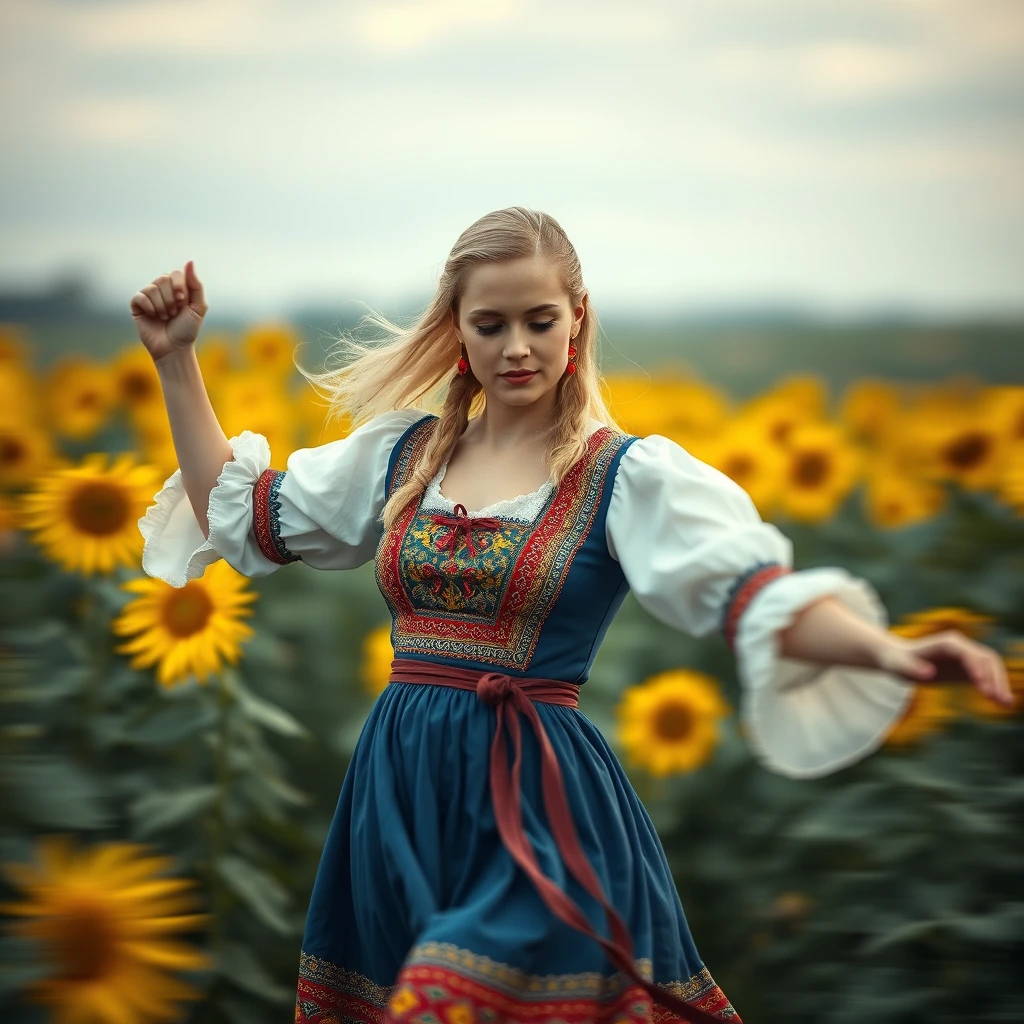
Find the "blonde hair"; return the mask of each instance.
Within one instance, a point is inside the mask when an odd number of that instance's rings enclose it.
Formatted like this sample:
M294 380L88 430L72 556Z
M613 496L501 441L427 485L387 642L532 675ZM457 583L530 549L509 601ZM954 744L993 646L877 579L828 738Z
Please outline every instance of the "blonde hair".
M328 420L348 414L352 429L385 411L404 408L422 408L439 416L423 454L407 480L391 494L380 517L387 530L411 500L418 500L427 484L450 457L471 416L484 408L486 395L471 370L462 376L455 369L462 350L455 329L455 319L469 273L481 264L541 256L556 266L561 284L574 307L586 291L577 253L554 217L516 205L484 215L462 232L447 257L436 291L425 311L408 327L399 326L378 313L365 314L360 323L368 320L381 328L387 337L366 345L343 332L337 340L343 359L351 351L356 357L341 366L314 374L298 367L303 376L329 400ZM549 472L556 486L585 451L590 417L621 430L603 401L597 346L599 324L589 300L579 331L573 342L577 349L575 374L563 376L557 386L556 416L544 434Z

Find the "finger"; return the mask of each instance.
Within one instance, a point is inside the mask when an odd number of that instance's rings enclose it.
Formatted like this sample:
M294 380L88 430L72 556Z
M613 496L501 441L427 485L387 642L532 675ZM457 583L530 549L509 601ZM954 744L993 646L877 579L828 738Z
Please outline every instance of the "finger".
M166 306L160 290L155 282L146 286L142 290L150 299L155 309L157 317L161 319L167 319L168 315Z
M201 307L205 305L205 300L204 289L202 284L196 273L193 260L188 260L185 266L185 279L188 289L188 300L191 305L197 305Z
M154 283L158 286L166 308L171 315L177 312L171 277L168 273L157 278Z
M140 291L134 294L130 301L130 309L133 316L141 315L156 318L157 314L154 305L147 295L144 292Z
M186 299L186 294L185 275L183 270L176 269L171 272L171 282L176 308L180 309Z
M995 681L995 689L999 700L1006 705L1010 706L1016 703L1015 696L1009 682L1009 679L1005 664L1000 656L993 652L991 659L992 670Z

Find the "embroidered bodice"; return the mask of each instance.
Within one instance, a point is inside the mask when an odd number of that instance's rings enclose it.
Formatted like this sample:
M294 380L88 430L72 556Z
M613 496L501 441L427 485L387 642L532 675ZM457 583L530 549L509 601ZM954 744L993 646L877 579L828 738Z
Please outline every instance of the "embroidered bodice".
M420 454L437 418L418 408L380 413L342 439L289 454L286 469L273 468L265 437L247 430L230 439L234 458L226 462L208 501L209 536L204 538L176 469L141 520L144 571L180 588L221 556L246 576L259 577L299 559L317 569L347 569L374 561L376 579L393 618L393 642L397 656L584 682L607 628L629 590L650 615L695 637L719 632L734 652L743 695L740 709L748 742L768 768L793 776L816 776L853 762L878 746L913 694L900 680L877 670L807 663L779 656L778 636L808 604L832 593L863 619L884 628L888 616L872 585L836 566L793 571L791 542L772 524L762 521L749 495L734 481L661 434L636 437L591 420L586 452L561 482L468 513L440 493L444 467L387 532L379 519L384 503Z

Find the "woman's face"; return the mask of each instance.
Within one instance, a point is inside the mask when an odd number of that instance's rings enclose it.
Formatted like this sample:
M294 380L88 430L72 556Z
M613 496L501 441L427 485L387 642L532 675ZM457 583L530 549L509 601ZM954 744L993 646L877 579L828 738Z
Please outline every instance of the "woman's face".
M586 310L587 294L574 309L567 295L562 289L554 266L540 257L529 257L506 262L482 264L471 271L459 307L456 331L466 350L471 371L485 390L488 402L495 400L514 406L528 405L553 392L567 367L569 343L578 330ZM506 375L515 370L533 370L532 375L515 382Z

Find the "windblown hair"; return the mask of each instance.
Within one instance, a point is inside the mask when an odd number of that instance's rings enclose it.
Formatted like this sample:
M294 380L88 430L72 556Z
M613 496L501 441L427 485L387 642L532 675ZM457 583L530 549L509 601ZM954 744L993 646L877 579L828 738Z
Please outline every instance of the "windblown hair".
M380 515L385 529L390 527L410 501L418 499L428 483L449 458L471 415L476 415L485 405L485 392L471 370L460 376L455 367L462 351L455 329L460 303L470 271L481 264L541 256L558 268L561 284L574 308L585 292L579 257L560 225L548 214L516 206L485 214L461 233L447 258L435 294L426 309L410 327L401 327L378 313L365 314L360 323L368 320L384 330L386 337L366 345L343 332L337 340L343 361L350 351L356 357L338 367L315 373L297 368L328 402L328 420L348 415L352 429L386 411L403 408L422 408L440 418L410 478L393 492ZM544 434L549 474L556 485L585 452L588 420L591 416L616 429L621 429L604 403L597 350L598 322L590 302L574 342L577 350L575 374L564 375L558 384L556 415Z

